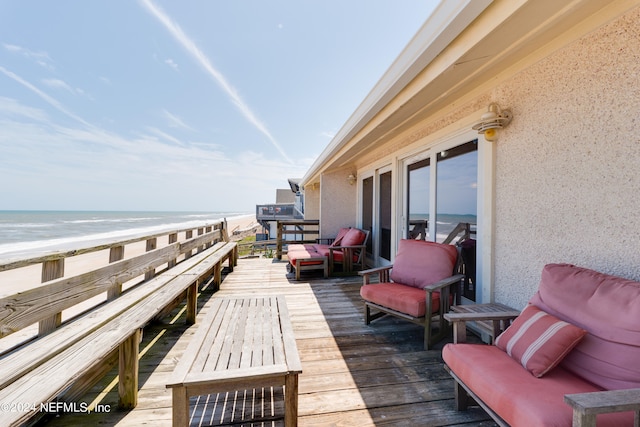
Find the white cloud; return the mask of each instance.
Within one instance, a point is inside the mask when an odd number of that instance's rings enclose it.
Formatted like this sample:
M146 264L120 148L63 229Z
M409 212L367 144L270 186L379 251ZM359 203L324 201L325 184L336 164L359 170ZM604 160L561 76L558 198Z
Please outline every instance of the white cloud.
M74 91L67 83L62 80L53 78L48 78L50 79L44 79L43 78L42 83L51 88L59 89L63 89L68 91L72 93L74 93Z
M149 0L140 0L144 7L155 17L161 22L170 33L182 46L205 70L219 85L229 97L232 103L235 104L247 121L263 134L280 154L288 163L294 163L285 151L271 134L264 123L259 120L250 108L239 95L236 90L218 70L213 66L211 62L197 45L182 30L179 25Z
M173 60L169 58L170 59L165 59L165 61L164 62L175 70L178 70L178 64L173 61Z
M50 70L56 69L55 68L52 63L53 61L46 52L38 52L19 46L11 44L4 43L3 45L6 50L13 53L19 54L35 62L39 65Z
M321 132L321 134L323 137L328 137L326 138L333 139L335 136L335 132L333 131L325 131Z
M168 125L169 127L176 128L180 128L189 130L193 130L193 128L192 128L186 124L184 122L181 118L173 114L166 110L162 111L163 116L167 119Z
M179 145L183 146L185 145L182 141L175 137L154 127L147 127L147 130L151 133L165 140L173 143Z
M48 120L47 114L42 110L22 105L14 99L0 96L0 116L11 116L29 119L35 121L43 121Z
M54 98L50 96L19 76L1 66L0 67L0 73L4 74L8 77L14 80L28 89L37 95L56 109L62 113L75 120L85 125L90 127L91 125L80 117L68 110L59 102Z

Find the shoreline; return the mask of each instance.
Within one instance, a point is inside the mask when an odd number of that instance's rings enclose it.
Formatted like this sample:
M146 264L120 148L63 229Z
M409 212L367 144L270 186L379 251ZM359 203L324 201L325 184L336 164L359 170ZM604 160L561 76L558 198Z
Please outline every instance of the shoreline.
M38 287L41 283L42 264L38 263L33 265L22 267L0 272L0 297L14 294L29 289ZM109 249L104 249L65 258L64 277L71 277L108 265ZM248 214L226 218L230 241L237 241L251 234L259 225L255 218L255 214ZM81 247L91 247L90 243L79 246L77 241L71 248L65 247L46 246L37 251L28 251L0 254L0 263L6 263L53 254L61 251L77 249ZM146 252L146 241L141 241L126 245L125 259L141 255ZM98 243L116 242L127 238L102 240ZM166 238L158 240L158 248L168 243ZM233 230L240 231L234 235ZM225 220L221 217L220 221Z
M233 215L227 218L223 217L201 223L197 220L153 225L138 228L134 227L110 231L89 233L84 235L69 237L59 237L43 240L25 241L0 244L0 263L13 262L13 261L51 255L60 252L71 251L99 245L113 243L137 237L155 234L174 229L186 229L202 224L212 224L226 219L230 238L235 228L251 228L255 222L255 214Z

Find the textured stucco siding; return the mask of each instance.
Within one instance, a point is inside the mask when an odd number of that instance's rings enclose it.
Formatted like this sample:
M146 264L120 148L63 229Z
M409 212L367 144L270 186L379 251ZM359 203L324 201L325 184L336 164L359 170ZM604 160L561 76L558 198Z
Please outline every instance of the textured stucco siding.
M326 190L321 192L320 211L321 228L320 232L322 238L330 238L335 237L341 227L352 227L356 226L357 197L357 186L349 184L347 178L350 174L350 170L341 170L323 174L321 185Z
M521 308L537 289L541 270L546 263L567 262L634 279L640 280L640 115L640 9L636 9L524 70L492 92L492 98L513 111L514 121L501 135L496 147L495 254L495 299Z

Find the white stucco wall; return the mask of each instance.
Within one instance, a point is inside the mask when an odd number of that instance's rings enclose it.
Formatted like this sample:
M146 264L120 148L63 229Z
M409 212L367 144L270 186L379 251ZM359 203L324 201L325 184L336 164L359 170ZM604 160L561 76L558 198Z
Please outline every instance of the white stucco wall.
M319 219L320 215L320 187L314 189L313 186L308 186L304 191L304 218L310 220L315 220Z
M321 187L326 190L321 192L320 211L321 228L320 231L321 237L326 238L335 237L341 227L356 227L357 196L357 185L350 185L347 179L352 170L344 169L342 170L322 174Z
M521 72L492 92L491 98L513 111L514 120L496 142L495 259L495 300L521 308L537 289L541 270L546 263L567 262L640 281L640 183L640 9L636 9Z

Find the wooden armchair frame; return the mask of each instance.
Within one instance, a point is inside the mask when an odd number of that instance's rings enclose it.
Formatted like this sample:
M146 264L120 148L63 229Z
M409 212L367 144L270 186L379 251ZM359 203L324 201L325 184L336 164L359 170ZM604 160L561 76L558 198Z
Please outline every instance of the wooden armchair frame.
M329 271L332 276L334 273L334 251L342 251L343 257L342 266L343 264L343 272L347 274L354 272L354 265L358 265L361 269L364 268L364 261L367 242L369 238L370 232L369 230L361 230L365 233L365 237L362 243L363 244L350 246L333 246L329 247ZM358 260L354 262L353 259L355 253L358 253Z
M464 279L464 275L457 274L433 284L424 289L425 293L426 311L425 316L421 317L414 317L405 313L391 309L369 301L365 300L365 324L369 325L371 321L388 314L404 319L424 327L424 347L427 351L436 343L449 334L449 324L445 321L444 316L449 310L452 295L451 291L456 292L460 282ZM370 280L371 276L377 274L379 283L390 282L390 270L394 267L390 265L358 272L363 278L363 285L371 284ZM433 292L440 291L440 302L437 313L434 313L433 300ZM433 319L437 319L439 326L438 334L432 334ZM376 309L378 313L371 313L372 308ZM454 271L458 271L457 265Z

